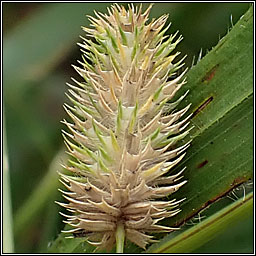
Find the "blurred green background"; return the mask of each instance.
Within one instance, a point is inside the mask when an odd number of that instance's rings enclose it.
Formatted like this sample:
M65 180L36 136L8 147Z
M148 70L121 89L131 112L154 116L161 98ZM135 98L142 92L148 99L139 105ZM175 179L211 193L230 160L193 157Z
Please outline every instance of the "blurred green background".
M55 239L63 226L58 212L60 208L53 202L61 197L57 190L58 183L56 174L61 160L55 158L56 154L62 150L63 146L61 131L65 127L59 122L66 116L61 105L65 102L66 82L70 82L70 77L79 77L71 67L80 57L80 52L76 42L82 41L78 35L85 35L80 26L89 26L86 15L93 15L93 10L105 12L110 3L19 3L5 2L3 6L3 74L4 109L9 165L11 200L14 222L14 238L15 252L37 252L44 251L51 241ZM167 33L174 33L178 30L185 37L178 47L182 56L187 55L186 64L189 68L196 61L201 51L203 56L215 46L218 42L249 8L250 4L243 1L243 3L155 3L151 13L150 17L157 17L168 12L172 25ZM42 204L39 212L35 217L25 221L26 225L22 225L21 210L24 203L32 197L35 189L39 186L47 173L48 177L38 195L38 203ZM244 238L237 229L238 238L229 241L230 247L222 242L225 238L217 239L199 249L196 253L233 252L231 248L233 243ZM244 243L245 253L247 247L251 245L246 238ZM27 207L28 214L34 210ZM20 225L21 229L16 226Z

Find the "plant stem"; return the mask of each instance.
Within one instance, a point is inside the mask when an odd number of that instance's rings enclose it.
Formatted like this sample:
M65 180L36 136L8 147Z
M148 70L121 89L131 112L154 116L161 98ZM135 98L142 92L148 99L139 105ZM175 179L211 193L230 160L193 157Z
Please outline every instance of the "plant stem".
M119 223L117 224L116 235L116 253L123 253L124 248L125 232L124 226L123 223Z
M3 170L3 235L4 233L3 240L3 252L6 253L13 253L14 251L13 235L12 218L11 196L10 191L10 182L9 175L8 160L7 149L5 124L5 120L3 116Z

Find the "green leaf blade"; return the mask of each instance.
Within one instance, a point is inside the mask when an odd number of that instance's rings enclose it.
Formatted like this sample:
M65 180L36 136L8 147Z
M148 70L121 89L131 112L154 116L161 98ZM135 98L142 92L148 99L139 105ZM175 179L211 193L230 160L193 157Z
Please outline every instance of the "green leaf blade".
M251 193L244 198L243 198L226 207L212 216L193 227L189 229L172 239L168 240L168 234L164 240L163 238L162 242L156 246L152 246L145 252L150 253L191 253L194 249L199 247L214 237L218 235L219 232L223 230L231 227L236 222L238 222L242 219L252 215L253 209L253 193Z

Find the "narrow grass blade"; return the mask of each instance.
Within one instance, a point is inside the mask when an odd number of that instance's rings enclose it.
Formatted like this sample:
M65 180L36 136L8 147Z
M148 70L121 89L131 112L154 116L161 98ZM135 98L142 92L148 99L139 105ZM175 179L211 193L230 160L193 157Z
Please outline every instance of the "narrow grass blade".
M49 203L53 203L55 199L53 195L56 195L58 184L59 184L57 170L61 169L60 168L60 164L66 159L66 155L63 149L61 149L52 161L50 165L47 173L41 182L36 189L22 206L17 212L14 217L14 230L15 236L19 236L22 232L24 228L28 228L38 216L41 212Z

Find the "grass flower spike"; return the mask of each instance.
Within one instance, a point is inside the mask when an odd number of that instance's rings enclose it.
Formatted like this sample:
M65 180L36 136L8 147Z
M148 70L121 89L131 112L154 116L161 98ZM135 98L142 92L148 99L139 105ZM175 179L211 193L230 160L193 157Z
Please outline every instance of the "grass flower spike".
M63 232L71 233L73 237L84 236L99 249L110 249L116 244L117 252L122 252L125 238L143 248L149 243L154 241L152 234L156 232L171 232L174 228L160 225L159 221L165 218L173 216L179 212L177 200L165 201L159 199L165 197L178 190L186 181L180 181L182 170L178 173L169 175L169 171L182 160L189 143L179 147L175 147L176 142L186 136L190 132L186 129L190 115L180 120L190 106L175 112L175 108L185 96L184 95L174 102L170 102L178 90L186 82L183 78L185 72L178 72L183 65L183 59L174 64L174 59L179 53L172 53L176 46L183 39L176 34L169 36L164 35L169 26L163 28L169 16L165 15L148 23L151 4L144 13L141 6L135 8L132 4L127 9L115 3L108 11L108 15L95 12L95 17L89 17L91 28L82 28L88 34L79 45L83 53L83 61L79 61L80 67L73 66L83 80L79 81L73 80L75 85L68 84L70 88L68 96L73 106L65 105L65 110L73 122L64 121L70 132L63 131L65 142L71 156L68 165L64 167L70 171L70 175L60 174L62 182L69 191L61 191L67 202L58 204L68 209L69 214L63 214L71 229Z

